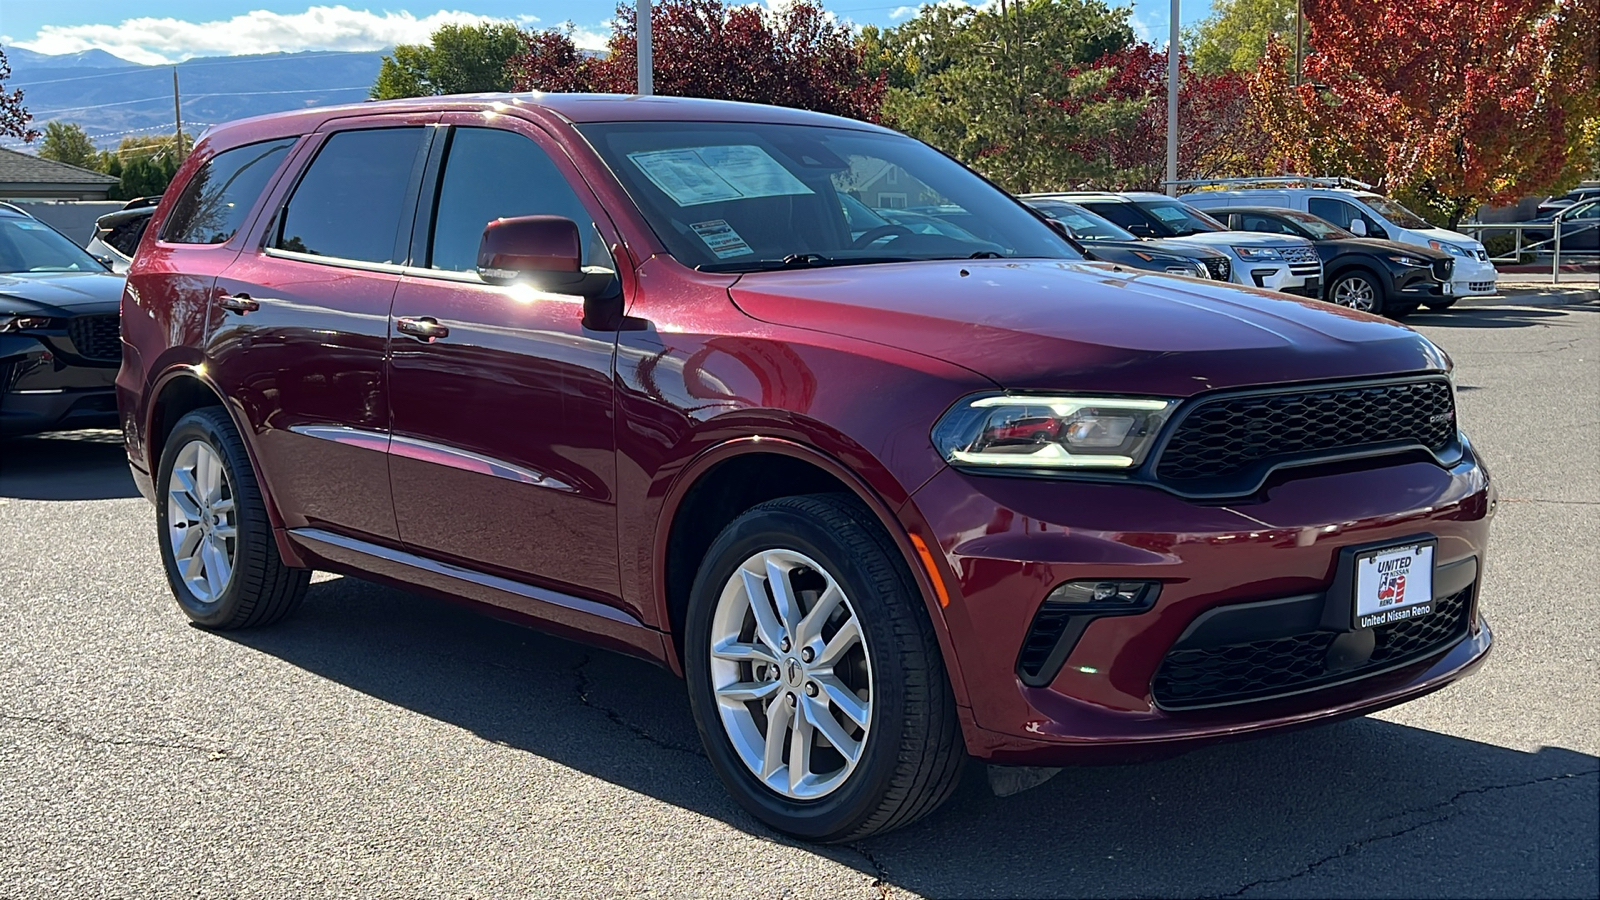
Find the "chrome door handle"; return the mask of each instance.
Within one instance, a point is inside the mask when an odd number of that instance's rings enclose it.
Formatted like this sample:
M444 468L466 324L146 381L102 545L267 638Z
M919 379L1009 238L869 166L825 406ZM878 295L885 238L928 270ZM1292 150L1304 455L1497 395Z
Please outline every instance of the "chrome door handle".
M260 302L244 293L234 295L226 294L221 295L218 302L223 309L243 315L243 314L260 309Z
M426 343L447 337L449 333L449 328L431 317L403 317L396 320L396 328L401 332L416 338Z

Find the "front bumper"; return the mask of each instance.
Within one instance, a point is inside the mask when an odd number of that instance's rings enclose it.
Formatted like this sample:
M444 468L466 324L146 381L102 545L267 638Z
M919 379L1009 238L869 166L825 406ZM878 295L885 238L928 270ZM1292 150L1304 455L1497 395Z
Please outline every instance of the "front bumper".
M33 338L19 335L0 336L0 436L16 436L54 430L99 427L116 427L119 422L113 383L117 370L116 364L95 365L71 362L57 355Z
M912 501L942 543L957 595L943 612L970 711L967 741L971 754L998 763L1040 765L1121 761L1176 752L1208 742L1363 714L1434 691L1472 671L1489 651L1491 636L1477 610L1476 593L1494 500L1489 478L1469 450L1453 468L1409 458L1367 462L1368 469L1312 468L1271 482L1255 496L1226 504L1187 501L1155 487L977 476L946 469L915 494ZM1438 537L1438 565L1473 560L1459 635L1387 666L1360 669L1347 678L1324 679L1308 689L1198 708L1164 709L1154 686L1168 654L1202 615L1225 607L1328 594L1338 573L1340 548L1400 540L1420 533ZM1019 672L1019 658L1045 594L1065 580L1159 580L1162 593L1147 613L1092 620L1049 682L1030 687Z
M1236 282L1243 284L1320 300L1322 292L1322 282L1320 266L1315 271L1295 272L1287 262L1252 262L1235 259L1232 264Z
M1452 283L1452 291L1455 296L1464 297L1494 295L1497 291L1498 272L1492 263L1474 258L1457 258L1455 262Z

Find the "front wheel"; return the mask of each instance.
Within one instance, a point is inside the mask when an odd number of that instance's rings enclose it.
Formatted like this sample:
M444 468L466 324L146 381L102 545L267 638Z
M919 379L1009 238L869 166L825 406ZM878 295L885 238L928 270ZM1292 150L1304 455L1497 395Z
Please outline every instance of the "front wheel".
M1330 285L1326 296L1329 302L1363 312L1379 315L1383 314L1385 306L1385 297L1383 288L1377 278L1363 271L1355 271L1337 276Z
M196 624L216 630L271 624L298 607L309 585L310 570L287 567L280 558L264 503L241 438L224 410L209 406L181 418L167 440L160 461L157 490L157 515L161 554L169 583L182 611Z
M920 595L898 553L871 513L850 496L829 494L781 498L752 508L729 525L709 548L692 589L685 634L685 665L693 713L711 763L740 804L771 827L816 842L850 841L908 824L936 808L954 789L966 759L940 651Z

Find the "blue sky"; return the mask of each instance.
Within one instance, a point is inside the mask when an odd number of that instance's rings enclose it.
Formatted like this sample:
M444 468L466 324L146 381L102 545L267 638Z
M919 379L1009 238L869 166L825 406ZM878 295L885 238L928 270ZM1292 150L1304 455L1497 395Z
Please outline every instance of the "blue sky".
M572 22L579 45L598 46L609 32L606 25L616 5L612 0L452 0L449 5L391 0L392 5L375 7L356 2L273 2L266 0L120 0L0 0L0 44L49 53L67 53L97 47L139 63L174 62L193 57L296 50L370 50L401 42L419 42L438 25L486 18L509 19L531 27L550 27ZM915 6L881 0L823 0L825 8L857 24L891 25L915 13ZM1135 30L1159 44L1166 40L1169 4L1163 0L1132 0ZM1211 0L1184 0L1181 20L1188 25L1206 15Z

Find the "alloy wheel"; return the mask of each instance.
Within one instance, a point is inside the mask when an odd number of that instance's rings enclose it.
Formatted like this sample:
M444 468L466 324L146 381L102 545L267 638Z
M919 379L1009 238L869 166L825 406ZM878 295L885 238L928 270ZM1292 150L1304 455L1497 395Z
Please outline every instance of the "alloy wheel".
M711 682L723 728L744 765L769 789L790 799L809 800L825 796L842 786L862 759L872 719L873 681L870 656L859 617L837 581L812 559L791 550L771 549L746 558L723 587L712 618L710 653Z
M213 447L203 440L192 440L177 452L169 481L167 503L167 535L179 576L195 598L203 603L215 603L227 589L232 577L237 550L237 525L234 495L221 458Z
M1350 276L1340 280L1334 287L1330 301L1336 304L1365 312L1374 312L1377 306L1377 292L1375 286L1366 278L1359 276Z

